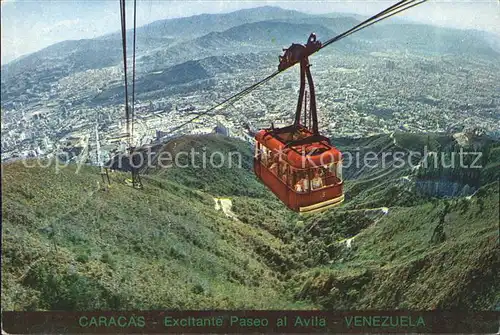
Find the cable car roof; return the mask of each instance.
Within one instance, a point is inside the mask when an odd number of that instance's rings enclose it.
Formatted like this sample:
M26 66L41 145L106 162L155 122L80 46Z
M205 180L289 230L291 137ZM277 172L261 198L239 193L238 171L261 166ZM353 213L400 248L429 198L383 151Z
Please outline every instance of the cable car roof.
M290 141L283 141L283 137L277 136L269 129L265 129L258 132L255 137L258 142L273 152L281 155L282 159L286 160L292 167L299 169L305 169L322 166L341 161L341 152L330 144L329 145L327 137L322 141L312 141L311 143L301 144L294 144ZM309 133L305 138L312 138L312 133Z

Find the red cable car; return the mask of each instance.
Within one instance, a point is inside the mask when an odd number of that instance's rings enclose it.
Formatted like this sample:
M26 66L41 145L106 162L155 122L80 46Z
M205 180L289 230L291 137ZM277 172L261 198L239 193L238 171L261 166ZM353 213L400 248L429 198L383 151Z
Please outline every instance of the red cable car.
M307 45L292 44L280 58L279 70L283 70L299 62L301 67L300 89L294 124L283 128L271 128L260 130L255 137L256 141L254 163L254 171L258 178L283 202L291 209L302 213L320 211L337 205L343 202L342 157L341 152L332 146L328 138L319 134L314 87L313 81L309 68L308 56L320 49L322 44L317 40L315 35L311 33ZM304 109L304 121L301 117L305 91L305 80L307 76L310 94L309 111L309 124L313 129L307 128L307 105Z

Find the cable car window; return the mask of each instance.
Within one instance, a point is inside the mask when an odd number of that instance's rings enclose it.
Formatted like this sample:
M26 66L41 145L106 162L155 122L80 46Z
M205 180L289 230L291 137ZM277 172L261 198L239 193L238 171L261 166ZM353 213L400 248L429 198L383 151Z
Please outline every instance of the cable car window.
M288 181L289 178L288 173L289 168L288 163L282 160L279 163L279 172L280 170L279 176L284 183L288 185L289 184Z
M277 160L271 160L270 163L269 169L273 174L278 175L278 164Z
M268 151L267 147L263 146L262 149L262 162L266 167L268 166L269 156L269 149Z
M278 158L273 151L269 150L268 160L266 165L269 170L275 175L278 175Z
M295 168L291 167L290 166L290 170L289 183L291 184L291 188L296 191L297 191L296 187L295 187L298 180L297 177L297 170Z
M322 167L323 177L325 187L326 186L336 184L336 168L335 163L331 163Z
M336 177L339 179L340 183L343 179L342 176L342 161L338 161L340 162L337 162L336 167Z
M322 167L318 167L320 168L312 169L312 173L311 186L312 190L320 189L321 188L325 186L324 178L324 174L323 169Z
M267 152L268 152L266 156L267 156L267 166L270 170L275 161L275 157L274 154L271 149L270 151L268 148Z
M333 184L332 175L331 171L330 173L329 165L325 165L320 167L320 172L323 182L323 187L325 187Z
M302 187L299 185L297 185L300 179L299 178L299 173L297 169L291 167L290 170L290 180L291 188L297 192L302 192Z
M304 183L303 181L304 187L304 192L309 192L311 189L310 185L311 179L311 170L307 170L307 172L305 174Z
M299 193L303 193L308 192L309 188L309 177L306 171L296 171L295 174L295 179L294 190Z
M328 165L328 172L329 176L336 176L336 164L334 163L332 163Z

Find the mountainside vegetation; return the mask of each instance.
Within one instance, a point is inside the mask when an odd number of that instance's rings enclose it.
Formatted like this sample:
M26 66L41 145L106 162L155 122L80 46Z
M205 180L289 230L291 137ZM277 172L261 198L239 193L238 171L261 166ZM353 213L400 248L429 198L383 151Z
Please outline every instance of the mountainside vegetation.
M268 232L242 224L237 224L215 210L213 198L208 194L162 178L145 178L143 191L135 190L124 184L126 173L113 172L111 188L106 191L102 189L102 181L97 168L69 166L56 173L52 169L36 168L25 168L20 161L3 165L3 228L2 259L4 272L2 277L3 309L26 310L157 309L167 307L177 309L232 308L284 308L294 304L283 298L282 284L268 260L266 250L258 247L265 246L278 253L283 244Z
M2 165L2 306L6 310L200 309L432 309L436 308L491 309L500 301L498 177L489 167L498 165L498 143L487 139L476 139L488 156L480 172L478 188L472 195L451 197L418 193L416 187L419 176L417 172L391 165L372 169L345 168L347 201L337 208L316 214L300 215L289 210L255 178L252 171L252 149L247 143L218 135L177 137L157 149L173 153L195 149L210 154L216 150L224 153L239 152L242 164L217 168L141 168L144 190L133 189L124 182L130 175L117 171L110 173L111 185L107 187L96 167L71 165L59 168L25 167L37 161L14 161ZM419 141L428 142L427 135L394 134L358 139L339 139L335 142L343 152L359 147L363 150L390 150L391 146L408 149ZM453 138L436 135L429 139L453 147Z

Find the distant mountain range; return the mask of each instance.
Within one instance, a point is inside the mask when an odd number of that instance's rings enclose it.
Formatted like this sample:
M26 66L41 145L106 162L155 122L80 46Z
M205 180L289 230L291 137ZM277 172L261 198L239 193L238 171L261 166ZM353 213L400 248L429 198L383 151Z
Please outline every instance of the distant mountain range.
M314 17L312 15L292 10L288 10L277 7L266 6L248 9L244 9L228 13L220 14L204 14L187 17L161 20L156 21L141 27L137 28L137 37L142 36L148 38L173 38L181 40L187 40L202 36L208 32L223 31L241 25L261 21L280 19L281 20L304 18ZM118 32L100 37L100 39L121 39L121 33Z
M273 7L266 6L251 9L247 9L225 14L206 14L182 18L157 21L139 28L137 32L137 67L138 77L146 76L151 72L166 71L173 66L185 67L192 65L194 61L214 56L219 57L239 57L250 53L257 54L274 52L277 58L282 52L282 48L294 43L305 43L310 33L315 32L320 40L326 40L346 30L360 22L361 17L337 14L322 16L314 15ZM43 92L48 84L56 82L61 78L83 71L121 65L123 61L122 56L121 36L119 32L92 39L87 39L61 42L2 66L2 100L6 101L25 93L27 88L34 86L38 93ZM375 51L389 52L393 50L405 50L412 53L431 54L453 54L465 57L477 57L498 58L500 42L480 32L443 28L426 25L401 23L401 20L388 21L390 24L376 25L353 35L336 44L332 49L342 52L365 53ZM189 75L185 78L173 79L173 82L185 82L197 78ZM131 34L127 45L132 46Z

